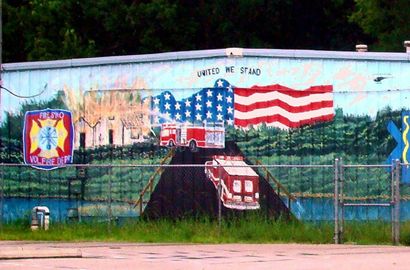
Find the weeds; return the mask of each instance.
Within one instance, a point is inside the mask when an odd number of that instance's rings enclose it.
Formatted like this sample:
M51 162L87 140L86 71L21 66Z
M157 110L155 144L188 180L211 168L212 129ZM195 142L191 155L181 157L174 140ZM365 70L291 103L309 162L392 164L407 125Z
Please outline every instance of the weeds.
M74 223L55 223L50 225L50 231L30 231L29 221L21 220L4 225L0 231L0 240L33 240L56 241L102 241L125 242L168 243L309 243L318 244L333 243L333 224L329 222L318 223L278 220L270 220L256 216L235 219L223 220L220 228L217 221L206 218L198 219L162 220L149 221L145 220L131 220L121 224L93 221ZM349 243L368 244L391 244L391 228L387 222L346 222L345 227L344 241ZM404 231L410 231L410 224L402 224L402 244L410 244L410 234Z

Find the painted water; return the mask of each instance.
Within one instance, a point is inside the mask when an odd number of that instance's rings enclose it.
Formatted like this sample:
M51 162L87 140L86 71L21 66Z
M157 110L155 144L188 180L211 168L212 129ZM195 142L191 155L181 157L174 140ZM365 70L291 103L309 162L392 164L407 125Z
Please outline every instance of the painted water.
M298 219L309 221L329 221L334 220L334 202L332 198L300 198L291 205L292 212ZM358 221L373 220L383 220L387 221L391 220L392 211L392 207L366 206L346 206L344 209L344 214L345 220L354 220ZM401 206L401 220L403 221L410 220L410 201L401 201L400 208ZM377 203L370 201L366 201L366 203Z
M70 212L72 213L72 209L80 209L80 216L85 219L94 218L108 218L109 214L109 210L108 203L104 202L84 201L80 201L64 199L36 198L37 199L17 198L4 198L3 205L3 221L8 222L19 219L30 219L31 209L36 206L46 206L49 208L51 221L58 222L64 222L69 220ZM122 217L138 217L138 209L132 204L115 202L111 204L111 210L113 217L121 218Z
M72 200L41 198L32 199L22 198L4 198L3 205L3 222L8 222L19 219L30 218L31 209L36 206L47 206L50 210L50 216L52 221L57 222L64 222L68 220L69 216L69 210L75 208L80 208L81 215L85 218L96 217L108 217L108 203L104 202L78 201ZM334 211L333 199L327 198L301 198L291 204L291 208L292 212L298 219L308 221L330 221L334 219L333 215ZM391 207L360 206L355 207L345 207L345 220L357 220L361 221L368 220L385 220L387 221L391 219ZM113 217L122 218L135 218L139 216L138 210L133 204L116 202L111 204L111 209ZM410 201L401 201L401 221L405 221L410 220Z

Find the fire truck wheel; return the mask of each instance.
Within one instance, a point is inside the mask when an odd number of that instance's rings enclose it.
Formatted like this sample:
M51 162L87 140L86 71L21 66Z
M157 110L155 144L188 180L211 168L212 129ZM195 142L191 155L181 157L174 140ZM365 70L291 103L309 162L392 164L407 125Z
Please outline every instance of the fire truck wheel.
M173 146L174 148L175 144L171 139L168 143L168 147L172 148Z
M189 144L189 149L190 147L191 152L197 152L198 150L197 146L195 141L192 140Z

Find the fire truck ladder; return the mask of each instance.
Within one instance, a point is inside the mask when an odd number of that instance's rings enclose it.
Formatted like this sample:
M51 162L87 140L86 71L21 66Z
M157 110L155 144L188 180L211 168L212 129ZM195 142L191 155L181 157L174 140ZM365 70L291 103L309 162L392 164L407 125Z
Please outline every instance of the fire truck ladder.
M153 187L156 176L161 174L163 172L164 168L161 166L159 166L153 174L149 179L147 183L140 193L140 195L134 206L135 209L138 205L139 207L139 212L140 216L143 213L144 207L148 202L149 201L144 201L144 196L148 191L149 197L150 197L153 191ZM175 152L173 147L168 153L162 160L159 165L163 165L167 162L167 160L173 157Z
M273 187L274 190L280 198L281 191L284 193L287 198L288 208L290 212L291 208L291 203L292 201L295 202L297 198L288 191L270 172L266 167L261 167L262 169L266 174L266 180L267 180L269 184L271 179L274 185L276 185L276 191ZM255 160L255 164L263 166L263 165L260 160Z

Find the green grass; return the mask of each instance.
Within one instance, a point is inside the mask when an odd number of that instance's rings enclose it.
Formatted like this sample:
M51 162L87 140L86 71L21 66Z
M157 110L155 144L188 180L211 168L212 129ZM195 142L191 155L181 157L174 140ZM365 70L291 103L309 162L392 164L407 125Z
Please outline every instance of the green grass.
M150 221L131 221L120 225L101 222L66 223L50 224L50 231L39 231L31 232L28 222L19 221L4 225L0 231L0 240L32 240L55 241L97 241L120 242L169 243L299 243L325 244L333 243L333 224L329 222L317 223L309 223L278 221L268 220L258 217L223 221L220 230L217 221L207 219L197 220L190 219L175 221L166 220ZM391 231L389 223L379 222L350 222L345 224L344 242L359 244L391 244ZM410 244L410 228L410 223L403 223L402 228L402 244Z

